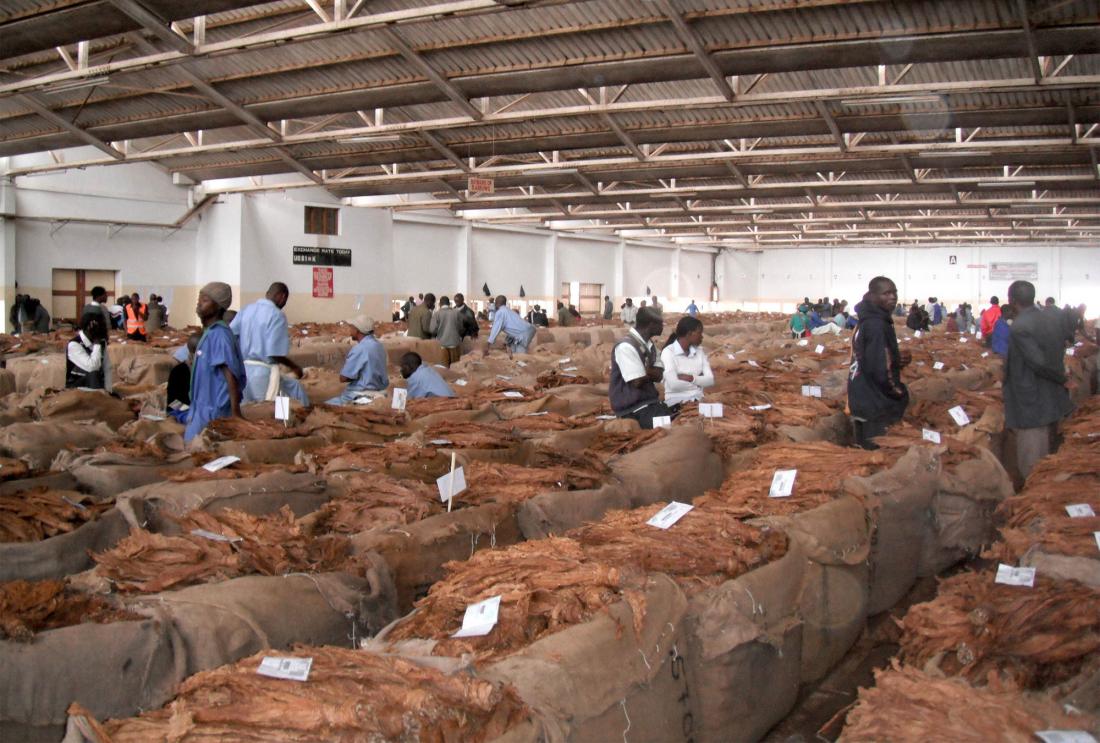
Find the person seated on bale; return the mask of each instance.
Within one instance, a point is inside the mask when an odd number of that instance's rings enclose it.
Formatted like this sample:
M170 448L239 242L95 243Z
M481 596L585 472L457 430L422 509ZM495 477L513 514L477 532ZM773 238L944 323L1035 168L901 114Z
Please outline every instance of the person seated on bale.
M245 402L271 401L280 395L287 396L307 407L312 403L299 381L304 373L303 369L288 356L290 349L287 318L284 312L290 293L286 283L274 281L267 291L265 297L243 308L230 324L231 330L237 335L246 369L247 381L244 396ZM284 366L291 373L283 375Z
M811 335L816 336L826 334L840 334L841 330L841 326L837 325L830 319L825 319L815 307L809 313L808 317L809 327Z
M789 320L788 325L792 338L800 338L806 336L809 331L809 316L808 318L809 305L803 304L798 307L796 311Z
M66 362L66 388L105 389L105 348L108 331L107 324L101 312L85 312L81 318L80 329L74 338L68 343Z
M450 397L455 397L454 392L436 370L423 363L420 355L414 352L406 352L400 360L400 369L402 377L407 380L407 393L409 398Z
M200 290L196 310L203 328L196 350L190 390L191 404L189 409L184 439L190 441L200 434L212 420L228 417L242 417L240 406L246 381L244 364L236 338L224 318L232 300L232 291L229 285L222 282L211 282Z
M714 385L715 379L706 355L701 346L703 335L703 323L695 317L685 316L679 320L675 329L666 342L661 354L661 359L664 369L663 375L665 404L676 411L683 403L693 401L702 401L705 389Z
M325 402L331 405L345 405L354 403L367 392L385 390L389 384L387 369L387 355L383 344L374 337L375 322L372 318L362 315L347 321L353 330L353 339L357 342L349 353L340 374L340 381L348 384L345 390L338 396Z
M557 304L557 322L560 327L570 327L574 325L574 318L563 303L559 301Z
M186 423L188 410L190 406L190 383L195 354L202 334L195 333L190 336L186 345L182 347L173 356L178 362L170 372L167 384L166 405L166 413L181 423Z
M653 418L664 416L675 417L675 412L661 401L655 384L664 378L664 368L652 339L663 332L663 319L650 308L638 309L635 326L631 328L628 335L617 342L612 355L612 365L609 388L609 396L612 408L617 417L637 419L642 429L653 429Z

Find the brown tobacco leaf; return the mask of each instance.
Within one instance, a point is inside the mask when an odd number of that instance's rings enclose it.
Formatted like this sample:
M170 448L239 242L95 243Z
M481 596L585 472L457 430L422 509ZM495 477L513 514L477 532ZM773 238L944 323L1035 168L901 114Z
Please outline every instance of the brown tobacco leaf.
M256 671L266 651L226 666L196 674L181 685L177 698L164 708L134 718L97 724L105 736L104 743L143 743L154 740L178 743L241 741L256 743L311 743L315 741L337 741L343 743L390 740L435 742L460 741L471 743L494 740L530 716L514 689L463 673L447 674L400 658L341 648L298 646L280 656L313 658L308 680L302 683L260 676Z
M101 598L67 590L64 583L59 580L28 581L17 580L0 584L0 640L30 641L37 632L86 623L108 623L118 621L140 620L140 617L113 606Z
M725 459L747 448L755 446L760 442L764 432L763 419L748 415L749 411L741 412L734 409L724 410L722 418L700 418L698 403L685 403L681 409L679 421L701 421L703 431L713 443L715 451ZM709 396L707 402L711 402Z
M973 688L960 678L943 679L928 675L908 666L900 666L895 660L893 668L875 672L875 686L860 690L857 705L847 714L847 723L839 739L843 743L870 743L918 741L951 741L955 743L1033 743L1035 731L1052 729L1069 730L1090 729L1098 723L1090 715L1069 715L1051 698L1026 695L1014 688L993 682L986 688Z
M916 667L933 667L946 675L959 675L978 685L993 673L1026 688L1044 688L1062 682L1076 674L1089 655L1100 649L1100 593L1073 581L1058 581L1039 575L1033 588L996 584L992 572L965 572L942 581L936 599L913 606L902 620L901 659Z
M426 441L445 440L458 449L496 449L507 448L516 444L518 440L510 430L498 428L491 424L485 424L462 421L444 421L431 426L423 432Z
M456 504L467 506L488 503L520 503L544 492L598 488L607 479L603 472L561 466L555 467L538 467L478 461L472 461L464 468L468 488L456 497Z
M544 637L585 621L631 593L633 605L641 607L644 601L643 578L633 567L618 568L590 559L574 539L553 538L521 543L504 549L478 551L467 561L445 563L446 577L433 586L426 597L416 603L417 610L393 628L387 639L394 640L421 638L438 640L432 653L442 656L473 655L479 662L503 658ZM460 627L467 606L498 595L502 596L498 623L487 636L457 639L450 638ZM644 613L639 612L634 615L635 631L639 629Z
M271 420L252 420L237 417L217 418L208 424L204 434L212 441L270 440L297 437L305 434L299 427L286 427L281 421Z
M41 487L11 495L0 495L0 542L32 542L70 532L87 522L94 520L114 504L108 503L98 503L83 494L72 491L59 491Z
M843 479L850 476L866 476L891 466L897 458L885 451L868 451L856 448L846 448L823 442L805 443L772 443L756 448L746 468L735 471L718 490L710 491L694 501L696 506L715 504L723 505L739 518L793 514L811 509L841 496ZM793 493L790 497L770 498L769 491L775 471L782 469L797 469Z
M612 511L598 522L583 526L566 534L581 545L586 555L599 562L625 569L634 566L649 572L662 572L675 579L688 594L719 584L781 557L787 552L787 534L775 529L747 525L720 503L695 507L667 530L649 526L645 523L668 504L661 503L630 511Z
M635 430L629 432L610 430L603 428L585 450L596 455L606 462L615 457L630 453L667 435L665 429Z
M349 474L344 480L345 493L332 499L321 508L315 528L342 534L353 534L369 529L389 525L402 525L421 520L444 510L437 490L434 486L415 480L397 478L374 472Z
M539 374L536 378L536 390L546 390L569 385L584 385L591 384L590 378L580 375L571 375L561 372L556 369L550 369Z
M474 406L472 399L465 397L431 397L425 398L407 399L406 410L414 419L437 413L467 410L472 410Z

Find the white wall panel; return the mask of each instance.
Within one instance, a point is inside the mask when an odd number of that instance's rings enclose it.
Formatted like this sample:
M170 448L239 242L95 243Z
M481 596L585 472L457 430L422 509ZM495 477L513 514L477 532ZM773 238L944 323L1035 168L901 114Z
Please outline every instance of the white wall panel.
M511 298L516 298L522 285L529 297L543 297L541 289L544 285L546 270L545 252L547 247L548 236L529 233L480 228L475 225L471 233L472 265L471 285L479 290L486 282L494 295L504 294Z
M598 283L605 285L605 293L609 293L614 282L616 243L608 241L586 240L559 236L556 248L557 281L564 282Z
M393 294L407 296L430 291L439 296L451 296L456 292L469 292L472 287L458 286L459 262L464 234L462 224L443 225L395 220L393 228L393 245L394 279L392 289Z
M679 297L686 299L694 299L698 302L705 302L710 300L711 275L712 271L712 253L701 253L683 250L680 254Z
M673 251L665 249L636 246L628 243L624 251L624 296L644 298L647 286L659 296L666 296L670 285Z

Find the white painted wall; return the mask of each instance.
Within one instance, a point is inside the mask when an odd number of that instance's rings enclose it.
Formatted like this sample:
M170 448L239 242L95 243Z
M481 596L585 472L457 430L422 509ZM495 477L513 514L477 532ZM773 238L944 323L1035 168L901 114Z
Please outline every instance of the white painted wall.
M670 282L676 280L672 269L673 251L659 248L642 247L628 243L624 251L624 284L623 289L624 295L636 298L645 298L647 286L660 297L669 295Z
M556 247L556 271L558 283L567 282L598 283L604 285L606 294L613 294L616 266L616 242L601 240L589 240L559 236Z
M445 225L395 220L393 224L393 248L394 278L390 293L399 296L411 296L430 291L439 296L443 295L452 296L457 290L468 294L472 287L459 286L459 265L465 237L461 225Z
M472 268L470 292L474 296L481 296L481 286L486 282L494 295L504 294L510 297L517 297L522 284L528 298L552 299L543 292L546 279L546 265L545 256L547 236L523 232L478 227L475 223L471 233Z
M712 254L683 250L680 255L679 288L679 296L695 299L697 303L710 301L711 291Z

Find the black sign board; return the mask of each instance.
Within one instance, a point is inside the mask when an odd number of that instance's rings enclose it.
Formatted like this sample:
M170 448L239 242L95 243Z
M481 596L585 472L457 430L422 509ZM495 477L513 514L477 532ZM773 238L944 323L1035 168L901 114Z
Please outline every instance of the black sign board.
M293 264L298 265L329 266L341 266L350 267L352 263L352 251L348 249L342 249L315 247L293 246Z

